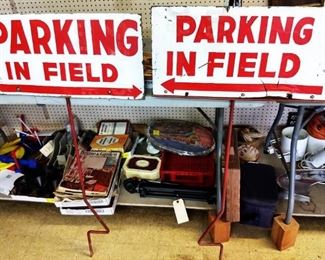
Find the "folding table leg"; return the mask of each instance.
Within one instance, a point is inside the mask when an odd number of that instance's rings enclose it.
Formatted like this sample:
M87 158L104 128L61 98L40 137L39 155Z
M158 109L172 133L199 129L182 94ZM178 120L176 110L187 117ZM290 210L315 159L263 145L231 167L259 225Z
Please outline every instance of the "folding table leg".
M216 197L217 211L218 213L221 209L221 193L222 173L222 162L221 157L222 159L222 146L223 136L224 116L224 108L216 108L215 115L216 131L215 135L216 145L216 190L217 195Z
M299 228L299 224L292 217L294 209L294 203L295 185L296 163L296 155L297 143L302 124L305 108L304 106L298 106L298 112L297 119L295 124L293 134L291 139L290 156L290 166L289 187L289 191L287 212L285 218L281 215L274 218L271 236L273 241L276 245L279 250L283 250L288 248L294 246L295 242L298 232Z

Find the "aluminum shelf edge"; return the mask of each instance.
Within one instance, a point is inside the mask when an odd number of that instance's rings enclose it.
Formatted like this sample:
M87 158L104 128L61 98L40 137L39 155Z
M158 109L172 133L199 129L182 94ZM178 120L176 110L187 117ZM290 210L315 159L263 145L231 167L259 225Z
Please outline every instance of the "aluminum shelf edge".
M147 94L144 99L137 100L119 99L91 98L71 98L72 105L111 106L123 106L146 107L197 107L226 108L230 105L228 100L211 99L191 98L178 98L174 97L170 98L162 97L155 97ZM45 96L23 95L14 95L0 94L0 105L65 105L65 101L64 97L51 97ZM264 106L267 102L267 101L238 100L236 103L236 107L251 108Z

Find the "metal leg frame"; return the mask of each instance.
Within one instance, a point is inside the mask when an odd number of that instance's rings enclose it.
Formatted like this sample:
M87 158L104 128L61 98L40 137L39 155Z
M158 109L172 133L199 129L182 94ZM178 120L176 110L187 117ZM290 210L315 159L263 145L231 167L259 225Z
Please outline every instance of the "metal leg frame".
M216 198L217 208L217 212L220 212L221 208L221 193L222 173L222 163L221 163L223 132L224 112L224 108L216 108L215 115L216 129L215 133L216 147L216 192L217 196Z
M200 108L196 108L200 113L208 122L213 129L214 138L216 143L216 154L215 158L216 166L216 197L217 211L218 213L221 209L221 194L222 184L221 186L222 180L222 161L221 163L222 155L222 150L223 134L224 112L224 108L216 108L215 111L215 115L214 122L210 119L208 115Z
M296 157L297 143L299 135L300 130L301 130L305 108L304 106L299 106L298 109L298 113L291 141L290 154L290 167L289 184L289 188L288 205L286 214L285 221L286 224L290 224L292 217L294 209L294 204L295 200L294 196L295 192L295 186L296 164Z
M286 224L290 224L292 217L294 209L295 195L294 197L295 192L295 188L296 160L296 155L297 143L300 131L305 122L303 124L303 118L305 110L305 106L298 106L298 113L296 122L294 126L294 130L293 135L291 140L290 155L290 161L289 182L289 188L288 203L285 221ZM274 133L277 126L283 114L286 105L280 103L277 115L267 135L264 148L264 152L268 153L268 148L273 137L276 137Z
M290 167L289 188L289 196L287 212L286 216L285 221L286 224L290 224L292 217L292 216L294 209L294 204L295 186L296 160L296 153L297 143L299 135L300 130L305 126L306 126L313 116L325 110L325 107L323 106L315 108L315 109L305 121L303 123L303 118L306 107L304 106L299 106L298 109L298 113L296 122L294 128L294 130L291 143L290 151Z

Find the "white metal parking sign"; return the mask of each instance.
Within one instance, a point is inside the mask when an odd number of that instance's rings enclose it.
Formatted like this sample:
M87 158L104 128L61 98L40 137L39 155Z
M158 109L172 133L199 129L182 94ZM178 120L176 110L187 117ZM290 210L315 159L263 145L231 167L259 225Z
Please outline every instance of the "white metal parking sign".
M136 14L83 14L0 15L0 92L22 94L58 95L119 98L141 98L144 91L142 43L142 38L140 22L140 16Z
M195 96L202 97L263 97L267 96L290 97L301 99L310 99L325 100L324 86L325 82L325 9L308 7L243 7L230 9L213 7L156 7L152 10L153 54L153 86L155 95Z

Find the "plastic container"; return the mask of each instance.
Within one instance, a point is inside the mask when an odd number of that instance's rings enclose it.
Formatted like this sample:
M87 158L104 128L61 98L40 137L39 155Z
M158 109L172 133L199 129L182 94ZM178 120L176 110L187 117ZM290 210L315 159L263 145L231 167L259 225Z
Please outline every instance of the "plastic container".
M241 183L240 216L240 223L269 228L272 224L273 216L275 212L278 195L278 189L277 187L275 170L272 166L258 163L246 163L241 165Z
M307 152L313 154L315 154L324 149L325 149L325 139L320 139L316 138L311 135L309 135L307 147Z
M178 155L167 151L163 151L162 156L162 163L160 173L161 182L162 181L180 184L191 187L215 187L215 166L214 153L210 153L209 155L205 156L197 156L193 157L185 156Z
M137 177L137 178L142 179L151 180L155 180L159 179L160 173L161 160L157 157L139 155L135 155L130 157L125 161L125 162L123 166L123 172L127 179L128 178Z
M240 211L240 215L241 217L240 222L244 224L253 225L268 228L272 226L273 217L275 213L276 201L269 201L254 199L248 199L242 198L241 200Z

